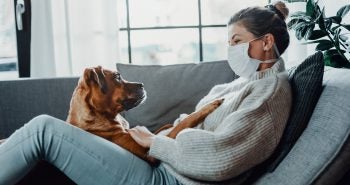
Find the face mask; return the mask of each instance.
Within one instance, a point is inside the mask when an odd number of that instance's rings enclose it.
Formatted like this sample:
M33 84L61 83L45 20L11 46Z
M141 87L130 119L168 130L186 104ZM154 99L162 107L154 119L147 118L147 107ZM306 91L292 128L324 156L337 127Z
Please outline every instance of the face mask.
M262 63L270 63L275 61L276 60L260 61L260 60L249 57L248 53L249 49L249 43L255 40L260 39L258 38L248 42L240 44L233 46L228 46L228 62L231 68L235 73L241 77L246 78L248 78L252 76L257 70L261 62ZM276 53L279 57L279 53L276 51ZM275 44L274 46L275 51L276 49Z

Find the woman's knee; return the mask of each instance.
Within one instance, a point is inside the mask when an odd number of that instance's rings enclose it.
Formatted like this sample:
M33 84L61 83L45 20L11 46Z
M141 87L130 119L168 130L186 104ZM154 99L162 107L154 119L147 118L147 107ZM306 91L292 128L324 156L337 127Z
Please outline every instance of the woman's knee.
M31 127L36 130L43 130L50 129L53 125L53 124L57 119L51 116L44 114L37 116L33 118L33 119L28 122L27 126L30 127Z

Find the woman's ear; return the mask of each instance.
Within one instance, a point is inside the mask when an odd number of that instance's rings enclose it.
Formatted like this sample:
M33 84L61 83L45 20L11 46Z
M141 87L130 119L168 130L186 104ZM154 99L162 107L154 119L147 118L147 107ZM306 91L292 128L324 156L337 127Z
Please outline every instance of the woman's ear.
M265 35L263 41L264 41L263 44L263 50L265 51L269 51L274 48L273 47L273 46L275 42L274 36L270 33L269 33Z

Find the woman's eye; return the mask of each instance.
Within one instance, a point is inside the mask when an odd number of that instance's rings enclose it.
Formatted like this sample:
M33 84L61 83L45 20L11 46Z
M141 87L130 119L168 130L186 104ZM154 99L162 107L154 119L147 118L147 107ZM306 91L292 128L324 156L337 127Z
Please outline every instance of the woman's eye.
M242 40L234 40L234 43L237 44Z

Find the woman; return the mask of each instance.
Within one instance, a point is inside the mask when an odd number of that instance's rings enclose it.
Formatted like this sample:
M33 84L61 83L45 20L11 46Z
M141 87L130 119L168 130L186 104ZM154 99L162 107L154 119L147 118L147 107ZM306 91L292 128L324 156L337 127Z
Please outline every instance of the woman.
M149 155L163 161L159 167L152 167L127 151L101 138L88 133L54 118L47 116L38 116L18 130L4 143L0 147L0 184L13 184L28 172L39 160L44 159L57 167L78 184L205 184L230 184L235 177L268 158L279 142L288 117L291 106L291 91L280 54L284 52L289 43L289 37L284 20L288 13L288 9L280 2L275 5L265 8L253 7L241 10L232 17L228 24L229 43L228 50L228 61L232 69L241 77L233 82L216 86L197 104L196 110L217 98L225 98L223 104L211 114L196 128L183 130L174 140L160 134L155 136L144 127L136 127L130 130L131 135L139 144L150 149ZM175 125L188 115L181 115L174 123Z

